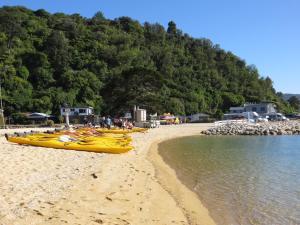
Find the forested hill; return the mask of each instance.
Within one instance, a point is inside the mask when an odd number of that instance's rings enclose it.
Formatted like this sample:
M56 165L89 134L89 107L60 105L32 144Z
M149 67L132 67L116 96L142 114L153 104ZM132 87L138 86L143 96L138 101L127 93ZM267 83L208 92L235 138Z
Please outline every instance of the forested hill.
M66 15L61 13L51 14L42 9L34 11L21 7L2 7L0 11L0 71L5 113L38 111L58 114L60 105L67 103L72 106L93 106L98 113L118 114L126 111L136 104L144 107L153 112L170 112L176 114L189 114L199 112L206 112L212 114L219 114L228 110L229 106L237 106L245 102L258 102L263 100L274 101L283 109L287 109L288 105L277 96L270 78L262 78L255 67L247 65L245 61L213 44L210 40L193 38L179 30L174 22L169 23L166 31L161 24L140 23L128 17L121 17L114 20L107 20L100 11L91 18L84 18L78 14Z
M284 95L283 93L283 98L284 100L288 100L292 97L294 96L295 97L299 99L300 101L300 94L291 94L285 93Z

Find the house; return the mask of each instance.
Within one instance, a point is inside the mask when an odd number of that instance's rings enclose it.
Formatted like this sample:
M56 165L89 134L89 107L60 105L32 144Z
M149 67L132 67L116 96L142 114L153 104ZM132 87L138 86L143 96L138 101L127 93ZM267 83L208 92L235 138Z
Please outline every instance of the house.
M230 107L230 113L241 113L245 112L245 108L243 107Z
M75 116L88 116L93 115L93 107L62 107L61 106L60 111L61 116L65 116L67 112L68 112L68 113L70 117Z
M258 113L254 112L242 112L240 113L232 113L224 114L223 117L224 120L233 120L250 119L255 119L259 117Z
M204 113L196 113L198 114L194 114L187 116L187 117L190 123L191 122L204 122L208 121L209 117L209 115Z
M70 121L70 122L77 123L81 123L94 122L94 114L93 107L62 107L61 106L60 111L61 116L66 116L67 112L68 113Z
M37 120L45 120L51 117L53 117L47 114L43 113L33 112L35 113L28 114L27 117L28 119Z
M250 103L244 104L245 112L256 112L260 115L264 115L268 114L277 113L275 104L268 102L262 102L260 103Z
M247 103L243 105L245 106L239 107L230 107L230 113L228 114L240 114L244 112L255 112L259 114L260 115L264 115L269 114L276 113L276 108L275 104L268 102L262 102L260 103Z
M34 113L27 114L26 117L27 119L33 123L41 123L46 121L50 119L51 120L55 120L55 117L54 116L43 113L34 112Z

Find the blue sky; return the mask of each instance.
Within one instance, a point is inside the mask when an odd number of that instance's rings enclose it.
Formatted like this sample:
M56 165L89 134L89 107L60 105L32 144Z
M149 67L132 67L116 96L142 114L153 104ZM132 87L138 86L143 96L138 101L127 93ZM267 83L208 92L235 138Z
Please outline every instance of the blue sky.
M224 49L232 52L237 55L249 64L255 64L262 76L270 76L274 82L274 86L276 90L286 93L300 93L300 12L300 0L294 0L184 0L186 1L175 0L74 0L1 0L0 5L22 5L34 10L43 8L50 12L79 13L86 17L91 17L98 11L102 11L107 18L113 19L122 16L128 16L143 23L147 21L153 23L158 22L166 27L169 20L173 20L182 31L194 37L203 37L211 39L213 43L218 44Z

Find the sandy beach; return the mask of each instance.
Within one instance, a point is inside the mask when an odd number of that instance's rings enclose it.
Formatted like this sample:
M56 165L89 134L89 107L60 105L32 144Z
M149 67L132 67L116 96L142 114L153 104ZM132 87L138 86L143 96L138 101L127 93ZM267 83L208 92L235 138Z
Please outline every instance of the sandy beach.
M162 159L157 151L158 143L168 139L185 136L198 135L203 130L207 128L212 124L186 124L175 126L163 126L156 129L152 129L145 133L137 133L132 135L135 149L127 153L118 155L58 150L17 145L7 142L2 135L0 141L1 150L0 155L1 160L0 169L0 224L6 225L17 224L131 224L137 225L142 224L200 224L207 225L214 224L207 210L200 202L195 194L187 188L176 178L176 174ZM0 134L7 132L2 130Z

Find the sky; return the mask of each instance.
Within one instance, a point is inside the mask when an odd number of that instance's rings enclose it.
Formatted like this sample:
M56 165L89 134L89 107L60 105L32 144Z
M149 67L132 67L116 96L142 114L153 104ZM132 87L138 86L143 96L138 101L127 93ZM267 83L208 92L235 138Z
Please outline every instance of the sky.
M249 64L254 64L262 77L268 76L273 80L276 91L287 93L300 94L300 0L183 0L80 0L0 0L0 6L7 5L13 6L20 5L35 10L42 8L52 13L59 12L63 12L69 14L78 13L85 17L92 17L97 11L101 11L106 18L113 19L123 16L128 16L142 23L146 22L155 23L157 22L167 27L168 22L172 20L177 24L177 28L195 38L208 38L215 44L219 44L221 48L231 52L243 59Z

